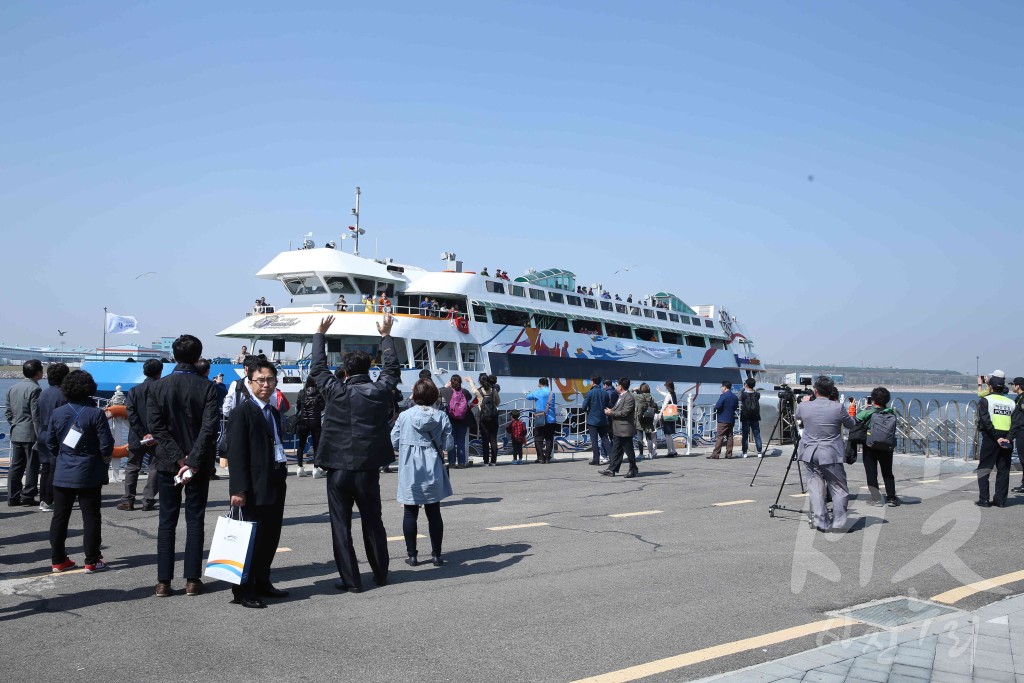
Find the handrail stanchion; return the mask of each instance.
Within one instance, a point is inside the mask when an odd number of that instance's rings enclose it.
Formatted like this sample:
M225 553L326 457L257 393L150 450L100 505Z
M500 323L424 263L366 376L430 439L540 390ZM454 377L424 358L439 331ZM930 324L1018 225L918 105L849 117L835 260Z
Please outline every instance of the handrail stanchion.
M691 453L692 433L691 429L692 421L693 397L692 392L687 392L687 419L685 436L686 440L686 454L688 457Z

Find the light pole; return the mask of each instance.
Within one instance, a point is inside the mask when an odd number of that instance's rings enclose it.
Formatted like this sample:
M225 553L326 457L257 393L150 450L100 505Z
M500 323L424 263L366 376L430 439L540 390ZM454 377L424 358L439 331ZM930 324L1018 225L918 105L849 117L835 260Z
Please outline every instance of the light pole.
M980 377L980 356L976 356L976 375Z

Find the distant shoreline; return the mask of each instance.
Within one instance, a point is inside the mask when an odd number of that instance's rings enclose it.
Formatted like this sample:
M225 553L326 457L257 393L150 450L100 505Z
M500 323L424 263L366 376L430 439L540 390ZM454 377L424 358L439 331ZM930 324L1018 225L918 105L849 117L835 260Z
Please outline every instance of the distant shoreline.
M891 392L912 393L962 393L968 395L976 395L976 390L969 389L955 388L943 385L925 386L919 385L917 386L907 386L887 387ZM870 393L875 387L880 385L865 386L851 385L853 386L837 385L841 393L857 392L858 393Z

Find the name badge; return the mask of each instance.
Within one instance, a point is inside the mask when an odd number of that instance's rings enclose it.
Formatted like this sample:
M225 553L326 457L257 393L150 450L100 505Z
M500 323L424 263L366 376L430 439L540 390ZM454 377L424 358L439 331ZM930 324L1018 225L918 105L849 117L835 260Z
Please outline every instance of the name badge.
M62 442L62 444L72 449L75 449L83 434L81 430L76 426L72 425Z
M284 449L281 444L275 444L275 462L285 462L287 461Z

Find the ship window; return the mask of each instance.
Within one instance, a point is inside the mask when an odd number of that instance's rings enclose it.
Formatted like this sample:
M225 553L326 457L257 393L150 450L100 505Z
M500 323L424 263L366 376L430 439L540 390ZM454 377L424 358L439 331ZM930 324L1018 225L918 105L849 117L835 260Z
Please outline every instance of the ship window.
M667 320L667 315L665 311L659 310L660 311L656 311L657 318L661 320Z
M491 293L504 294L505 292L503 283L489 280L485 282L486 286L486 290Z
M608 337L623 338L633 338L632 329L628 326L605 322L605 326Z
M568 304L573 306L577 306L577 307L581 306L581 301L580 297L571 295L567 295L566 298Z
M516 285L510 285L510 291L511 295L519 297L525 297L526 295L524 287Z
M416 367L421 369L428 368L430 364L429 359L429 351L428 340L412 339L413 355L413 363Z
M602 300L600 304L601 309L607 311L611 311L613 310L612 303L608 301Z
M541 301L545 300L545 292L542 290L530 288L529 290L530 298L537 300L541 300Z
M661 335L663 343L670 344L679 345L683 345L682 335L678 334L678 333L662 331Z
M588 308L595 309L597 308L597 302L593 299L588 298L583 300L584 306Z
M359 294L376 294L374 281L369 279L356 277L354 278Z
M562 294L554 292L549 292L548 295L549 300L554 303L564 303L564 298Z
M541 329L559 331L569 331L568 322L566 318L558 316L534 313L535 328Z
M636 332L636 337L644 341L653 342L658 342L658 334L656 330L638 328L634 331Z
M626 312L626 306L623 304L619 303L615 304L615 311L619 313L625 314Z
M654 318L654 311L651 309L644 308L646 309L643 309L644 313L644 316L648 318Z
M338 294L353 294L355 291L348 277L338 276L327 276L324 278L331 293Z
M529 324L529 313L521 311L514 311L496 308L491 311L492 320L494 324L503 325L510 325L516 327L527 327Z
M572 327L574 332L593 336L602 334L601 329L601 323L595 321L581 320L573 320Z
M487 314L486 309L483 305L474 303L472 307L474 321L476 322L487 323Z
M715 338L710 340L711 344L711 348L723 350L726 349L726 344L724 340L719 339Z
M704 321L705 326L709 328L713 328L713 321L709 319Z
M630 314L638 317L642 315L639 307L631 306L629 309Z
M692 335L687 335L685 339L686 339L686 345L689 346L705 348L707 346L705 338L700 336Z
M678 323L680 321L678 316L679 315L670 313L669 316L670 321Z
M322 294L326 292L320 279L314 275L306 275L302 276L291 276L282 278L282 281L291 294L296 295Z

